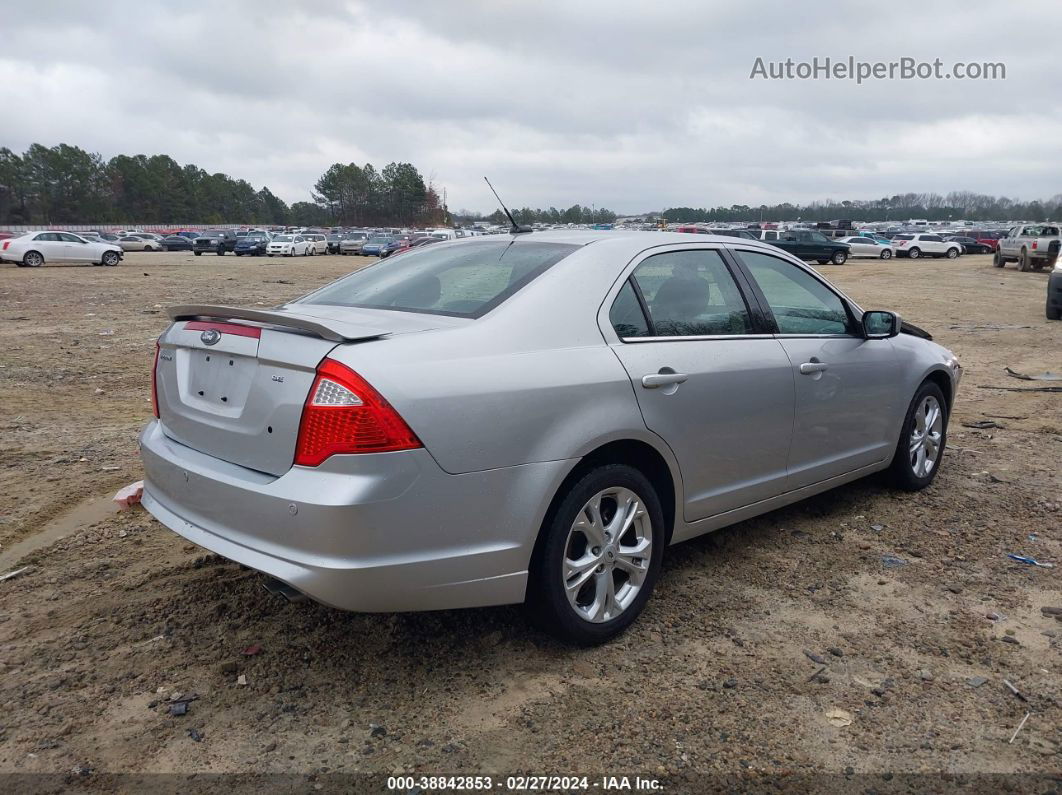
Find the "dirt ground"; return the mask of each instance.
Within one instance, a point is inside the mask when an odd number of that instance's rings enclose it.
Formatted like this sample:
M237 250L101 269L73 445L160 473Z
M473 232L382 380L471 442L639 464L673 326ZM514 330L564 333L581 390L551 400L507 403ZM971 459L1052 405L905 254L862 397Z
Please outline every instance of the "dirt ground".
M150 367L166 304L188 302L274 305L348 271L365 260L333 256L291 260L131 253L118 268L0 266L0 573L30 567L0 586L0 773L60 773L89 788L109 773L278 773L324 776L338 772L640 774L662 778L675 792L697 782L807 781L819 775L856 785L864 774L956 775L976 784L980 773L1062 775L1062 619L1040 609L1062 606L1061 568L1039 568L1007 559L1014 552L1062 565L1062 492L1057 463L1062 446L1062 394L1001 390L1037 386L1004 373L1061 371L1062 325L1044 320L1045 274L993 269L986 255L920 262L857 260L824 272L866 308L893 308L957 353L965 368L944 464L932 489L905 495L872 478L669 550L662 579L644 615L622 639L591 651L566 648L530 629L518 607L405 615L355 615L269 596L254 573L188 544L140 510L114 515L108 501L117 488L141 477L135 438L150 413ZM183 717L168 714L177 694L195 695ZM989 419L996 428L966 427Z

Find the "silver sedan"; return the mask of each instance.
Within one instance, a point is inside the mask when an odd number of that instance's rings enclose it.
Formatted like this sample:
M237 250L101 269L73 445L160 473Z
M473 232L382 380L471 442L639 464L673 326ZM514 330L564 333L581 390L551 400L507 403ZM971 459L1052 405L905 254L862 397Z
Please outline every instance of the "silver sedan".
M357 611L427 610L526 602L540 626L581 645L609 640L635 620L651 594L667 547L885 469L903 490L930 485L942 463L949 414L962 371L951 353L890 311L864 311L808 266L767 244L738 238L643 232L539 232L441 243L365 268L275 310L185 304L171 308L172 325L160 337L153 380L156 416L139 439L146 473L143 504L162 524L202 547L267 574L273 590Z

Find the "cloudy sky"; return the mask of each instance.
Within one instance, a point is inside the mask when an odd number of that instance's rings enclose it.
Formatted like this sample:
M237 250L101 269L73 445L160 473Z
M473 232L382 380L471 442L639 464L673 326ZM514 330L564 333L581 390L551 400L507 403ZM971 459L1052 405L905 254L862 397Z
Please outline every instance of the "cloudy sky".
M447 191L450 208L495 209L480 179L487 173L511 206L565 206L578 203L631 212L674 206L878 197L908 191L971 190L1020 198L1048 197L1062 191L1062 105L1058 86L1057 3L1052 0L1013 2L766 2L539 0L336 2L313 0L52 1L4 5L0 54L0 144L21 152L30 142L75 144L104 155L161 153L270 188L287 201L307 200L314 181L332 163L410 161ZM755 59L804 61L815 57L887 62L906 56L922 61L1005 63L1005 80L750 80Z

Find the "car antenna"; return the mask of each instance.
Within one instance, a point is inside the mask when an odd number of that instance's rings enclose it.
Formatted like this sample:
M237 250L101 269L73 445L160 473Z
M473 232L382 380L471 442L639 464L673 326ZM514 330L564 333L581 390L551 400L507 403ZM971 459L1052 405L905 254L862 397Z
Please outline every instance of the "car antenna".
M528 233L533 232L532 227L525 225L518 225L511 213L502 201L494 188L487 178L484 175L484 179L488 186L494 194L502 209L510 221L511 225L510 234Z

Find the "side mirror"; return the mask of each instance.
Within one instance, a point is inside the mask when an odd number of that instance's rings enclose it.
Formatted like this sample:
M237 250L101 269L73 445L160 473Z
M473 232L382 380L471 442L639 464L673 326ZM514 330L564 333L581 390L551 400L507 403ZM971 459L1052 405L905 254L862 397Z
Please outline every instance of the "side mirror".
M900 333L901 321L899 315L892 311L872 310L864 313L862 317L863 336L867 339L884 339L894 337Z

